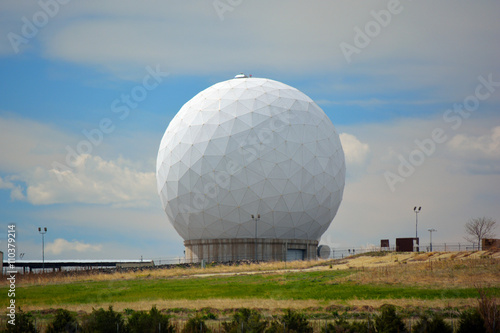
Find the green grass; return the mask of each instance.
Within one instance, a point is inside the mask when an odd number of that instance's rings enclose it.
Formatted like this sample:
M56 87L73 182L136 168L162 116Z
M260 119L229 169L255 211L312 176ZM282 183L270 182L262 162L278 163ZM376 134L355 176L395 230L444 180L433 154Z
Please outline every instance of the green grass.
M86 304L116 302L132 302L141 301L186 299L190 300L199 299L238 299L255 298L285 300L305 300L309 299L322 300L377 299L396 299L411 298L428 300L432 299L453 298L473 298L478 296L477 290L473 288L433 289L390 285L376 286L346 282L339 283L338 280L353 273L349 271L324 271L320 272L292 273L284 275L246 275L218 277L191 278L147 279L83 282L62 284L19 286L16 291L16 300L17 304L55 306L65 304ZM500 288L489 288L488 291L493 295L500 296ZM0 293L7 294L7 288L0 288Z

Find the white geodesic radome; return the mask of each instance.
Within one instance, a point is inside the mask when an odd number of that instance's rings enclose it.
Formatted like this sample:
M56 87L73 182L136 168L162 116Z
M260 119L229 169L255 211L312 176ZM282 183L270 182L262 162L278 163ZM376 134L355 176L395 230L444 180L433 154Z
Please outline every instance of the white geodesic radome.
M295 88L273 80L260 78L251 78L243 77L218 83L202 91L185 104L170 123L161 141L157 161L157 185L162 204L170 222L185 240L206 239L259 238L295 239L318 240L330 225L339 207L343 193L345 178L345 166L344 155L338 135L330 119L310 98ZM261 216L257 224L252 216Z

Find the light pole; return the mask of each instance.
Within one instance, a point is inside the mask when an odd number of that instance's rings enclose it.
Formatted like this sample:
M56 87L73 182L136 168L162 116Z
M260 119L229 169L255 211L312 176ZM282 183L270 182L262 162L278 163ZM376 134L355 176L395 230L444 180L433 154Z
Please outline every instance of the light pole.
M432 252L432 232L436 232L437 230L433 228L431 228L427 230L430 232L430 252Z
M47 227L43 227L43 230L40 226L38 229L39 232L42 236L42 270L44 274L44 235L47 231Z
M257 223L260 219L260 214L257 214L256 216L252 214L251 217L255 222L255 245L254 243L255 251L255 259L257 262Z
M414 210L414 211L416 215L416 234L415 238L418 238L417 226L418 224L418 214L421 210L422 207L418 207L418 209L415 205Z

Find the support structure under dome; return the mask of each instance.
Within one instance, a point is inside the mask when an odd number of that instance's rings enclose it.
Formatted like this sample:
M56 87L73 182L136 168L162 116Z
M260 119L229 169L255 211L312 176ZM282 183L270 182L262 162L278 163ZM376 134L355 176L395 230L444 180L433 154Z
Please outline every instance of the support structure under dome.
M273 261L312 260L317 259L318 240L296 239L254 239L250 238L244 239L234 239L206 239L188 240L184 241L186 262L200 262L203 260L207 262L227 262L241 260Z

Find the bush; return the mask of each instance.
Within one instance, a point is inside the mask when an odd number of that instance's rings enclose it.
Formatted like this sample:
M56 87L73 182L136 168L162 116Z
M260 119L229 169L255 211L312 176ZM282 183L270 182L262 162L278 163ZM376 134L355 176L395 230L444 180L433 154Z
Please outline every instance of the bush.
M204 320L216 320L218 318L217 315L211 312L206 312L208 313L203 314L201 318Z
M222 324L224 332L229 333L240 333L247 332L258 333L263 332L268 324L267 320L264 320L261 314L254 310L251 310L247 308L242 308L235 312L231 322L226 322Z
M344 318L338 318L334 323L330 323L321 329L321 333L368 333L374 331L373 324L370 320L366 321L355 321L350 323Z
M340 318L335 320L335 323L328 323L326 326L321 328L321 332L324 333L350 333L351 331L351 326L349 322L344 318Z
M296 333L312 333L313 330L304 314L287 309L285 312L285 314L278 319L272 321L270 327L266 331L266 333L280 333L285 332Z
M24 313L20 307L16 314L15 319L15 325L9 324L10 317L6 322L6 332L11 332L28 333L37 332L34 324L34 318L30 312Z
M402 320L401 316L398 315L394 306L392 305L382 306L382 311L380 315L375 317L375 326L376 332L391 333L398 333L407 331L406 326Z
M355 321L351 323L351 332L354 333L369 333L374 332L374 326L373 322L369 319L367 320L359 321Z
M482 288L478 288L479 295L478 304L478 311L484 321L484 325L486 332L491 333L496 333L500 332L500 307L497 303L497 299L493 297L489 294Z
M150 313L143 311L133 312L128 321L128 327L129 331L133 333L138 332L143 333L153 333L162 332L171 333L175 332L175 326L169 323L169 317L160 313L160 311L154 305L149 312Z
M431 319L426 315L422 315L420 319L414 327L415 332L438 333L453 333L453 330L450 324L446 323L442 317L438 315L434 315Z
M184 327L181 332L184 333L194 333L211 332L211 330L207 327L205 322L203 318L198 315L194 316L196 317L191 317L186 323Z
M120 313L114 312L111 305L107 311L101 308L98 310L93 309L91 314L87 316L82 325L82 332L94 333L123 332L129 332Z
M56 333L77 332L80 328L80 327L76 318L72 313L67 310L63 309L58 309L54 318L49 324L47 329L47 333Z
M472 309L474 310L463 311L460 316L457 333L467 333L471 332L480 333L486 333L485 324L484 326L484 321L477 309Z

